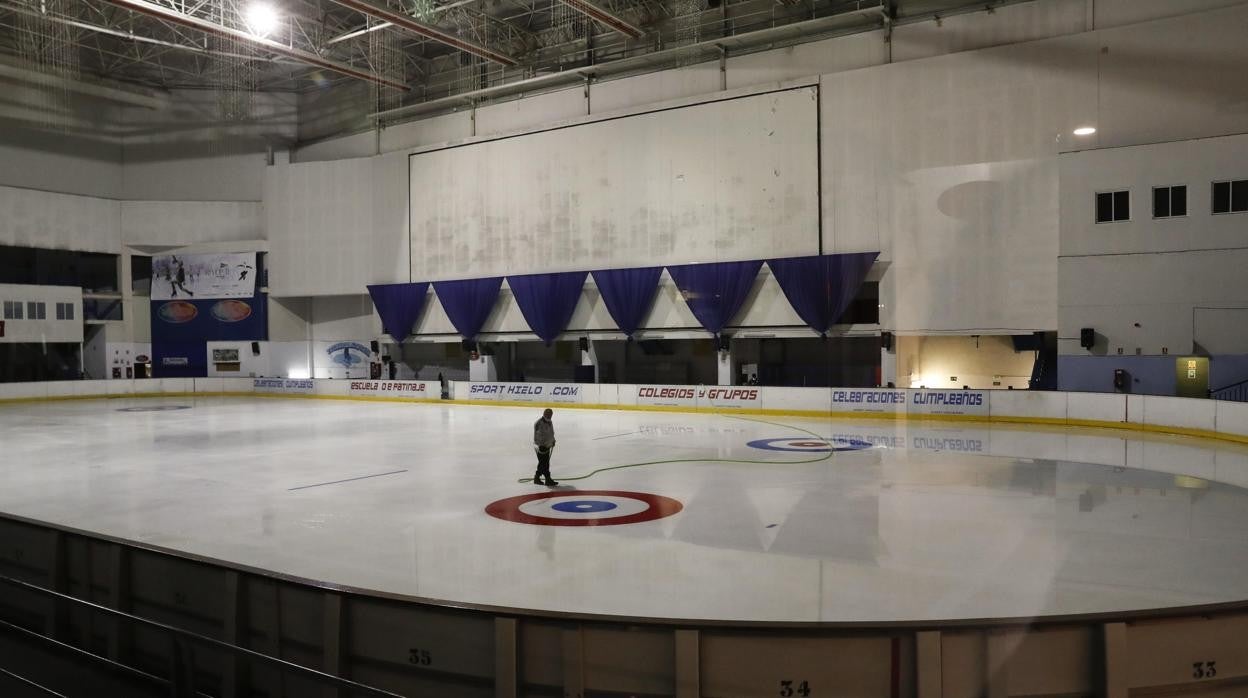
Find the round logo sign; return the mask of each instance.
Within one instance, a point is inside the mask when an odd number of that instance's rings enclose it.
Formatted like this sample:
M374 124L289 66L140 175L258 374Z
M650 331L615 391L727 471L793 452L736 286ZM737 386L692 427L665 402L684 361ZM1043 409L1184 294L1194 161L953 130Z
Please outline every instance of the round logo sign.
M119 412L154 412L184 410L192 408L187 405L159 405L157 406L141 406L122 408L118 409Z
M860 450L869 449L872 445L861 440L836 438L826 439L809 437L760 439L748 442L748 446L759 449L778 451L801 452L818 452L822 453Z
M252 313L252 309L250 305L245 302L237 300L222 300L213 305L210 311L213 317L219 321L229 323L241 321L249 317Z
M486 514L510 522L552 526L611 526L651 521L674 515L682 510L683 505L675 499L646 493L604 490L574 490L563 492L552 491L512 497L493 502L485 508Z
M189 322L195 318L198 314L198 310L194 304L184 301L176 300L162 304L158 310L158 316L164 321L169 323L178 324Z

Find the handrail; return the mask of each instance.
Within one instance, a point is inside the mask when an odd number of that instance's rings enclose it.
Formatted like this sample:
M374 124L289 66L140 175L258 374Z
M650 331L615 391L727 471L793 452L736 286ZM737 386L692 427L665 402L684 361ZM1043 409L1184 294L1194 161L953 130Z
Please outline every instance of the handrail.
M57 640L37 632L6 621L0 620L0 627L21 633L45 643L74 654L78 657L100 664L107 665L109 669L119 671L150 682L167 685L173 683L169 680L146 672L141 670L112 660L89 651Z
M27 686L35 689L47 695L57 698L68 698L64 695L53 690L17 674L0 667L0 674L7 676Z
M1208 391L1211 396L1219 392L1238 387L1248 385L1248 378L1225 386L1217 388L1211 389Z
M194 642L275 666L280 670L301 673L307 678L358 693L387 698L405 698L399 694L372 687L317 670L199 634L104 606L0 574L0 582L35 593L66 601L134 623L163 631Z

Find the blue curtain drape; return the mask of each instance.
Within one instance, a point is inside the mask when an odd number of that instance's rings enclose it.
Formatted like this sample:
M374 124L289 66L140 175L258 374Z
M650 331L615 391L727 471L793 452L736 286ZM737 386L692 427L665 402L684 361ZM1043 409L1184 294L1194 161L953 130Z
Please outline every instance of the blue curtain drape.
M717 336L739 311L747 296L762 264L760 260L712 263L669 266L667 268L690 309L703 327Z
M592 275L609 313L621 331L630 338L635 334L653 304L663 267L642 267L635 268L593 271Z
M420 282L366 286L382 322L383 331L400 343L411 334L427 299L428 282Z
M868 252L774 259L767 262L789 302L805 323L824 336L845 311L857 293L879 252Z
M548 347L567 327L582 292L587 272L576 272L551 273L508 276L507 280L523 316L530 327Z
M497 299L500 290L503 277L490 277L486 278L435 282L433 286L438 297L451 322L462 337L467 340L472 340L478 335Z

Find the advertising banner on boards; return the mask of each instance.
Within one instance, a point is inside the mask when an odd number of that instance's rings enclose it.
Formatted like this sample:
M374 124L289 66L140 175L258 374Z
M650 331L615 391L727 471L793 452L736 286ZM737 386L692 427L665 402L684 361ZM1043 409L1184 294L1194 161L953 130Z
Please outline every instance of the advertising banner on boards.
M430 383L422 381L356 380L350 382L349 394L355 396L364 396L398 398L431 399L439 397L437 383Z
M467 394L468 400L512 402L557 403L578 404L582 402L582 386L575 384L538 383L499 383L475 382L470 384Z
M910 391L908 410L910 414L987 416L990 412L987 392L979 390L944 390L923 389Z
M253 382L254 393L304 394L315 394L315 382L311 379L256 378Z

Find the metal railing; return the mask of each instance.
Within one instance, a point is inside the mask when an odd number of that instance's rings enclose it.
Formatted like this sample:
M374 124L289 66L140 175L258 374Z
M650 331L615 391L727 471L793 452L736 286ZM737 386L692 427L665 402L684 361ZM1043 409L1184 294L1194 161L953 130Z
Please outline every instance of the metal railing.
M0 620L0 626L17 631L57 646L89 661L106 663L135 677L165 683L175 698L192 698L202 695L194 688L194 648L207 648L240 658L249 663L266 665L284 674L293 674L316 683L321 687L339 689L341 695L386 698L404 698L399 694L373 687L189 631L104 606L7 576L0 575L1 584L54 599L58 603L70 603L91 612L110 616L131 627L138 626L166 633L170 640L170 678L155 676L83 649L60 642L43 634ZM53 695L60 695L47 687L36 684L0 668L7 675Z
M1218 400L1240 402L1248 402L1248 378L1241 381L1209 391L1209 397Z

